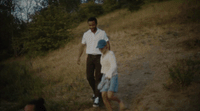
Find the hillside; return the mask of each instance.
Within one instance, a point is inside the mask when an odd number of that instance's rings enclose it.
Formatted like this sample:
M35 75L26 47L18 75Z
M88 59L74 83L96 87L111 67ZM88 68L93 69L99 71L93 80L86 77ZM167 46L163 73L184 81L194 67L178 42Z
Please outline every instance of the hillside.
M200 22L200 2L197 0L171 0L173 1L168 1L144 5L141 10L132 13L124 9L116 11L98 18L98 27L106 31L111 43L111 50L114 52L117 59L119 76L119 91L117 94L124 102L128 108L128 111L200 111L200 81L199 69L195 74L195 78L191 84L187 87L179 90L178 86L173 86L172 82L169 76L169 72L168 68L173 66L180 59L187 59L191 58L195 61L200 61L200 40L199 36ZM76 62L78 54L78 49L83 33L88 29L87 22L83 22L76 28L72 30L75 37L75 39L64 47L51 53L44 57L39 57L29 60L22 58L13 61L25 61L29 64L34 75L42 79L45 85L41 93L36 93L32 98L37 98L42 96L46 101L45 105L49 111L100 111L105 111L104 104L99 108L92 108L92 102L90 99L92 92L87 82L85 75L85 67L86 53L83 54L81 60L81 65L77 65ZM113 107L115 111L118 111L117 104L113 102ZM12 60L6 61L11 63Z
M169 67L173 67L177 60L183 60L191 58L199 62L200 51L199 34L200 25L199 22L200 18L199 13L200 6L198 1L167 1L165 2L149 4L143 7L143 9L137 12L131 13L124 10L120 10L105 16L99 18L99 27L105 30L110 38L111 48L115 53L118 63L120 79L120 87L118 95L122 98L127 105L130 111L146 111L144 110L153 111L170 111L168 110L177 111L196 111L200 110L199 103L200 103L200 99L199 69L196 73L195 79L190 86L185 89L181 90L176 86L170 85L172 82L169 76ZM76 28L79 30L87 28L85 23ZM169 89L165 89L164 85L169 85Z

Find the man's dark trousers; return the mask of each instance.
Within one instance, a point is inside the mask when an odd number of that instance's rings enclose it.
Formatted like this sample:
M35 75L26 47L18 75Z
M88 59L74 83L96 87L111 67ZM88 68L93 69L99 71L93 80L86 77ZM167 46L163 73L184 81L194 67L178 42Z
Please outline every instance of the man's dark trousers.
M101 97L101 93L100 92L97 88L97 86L101 80L102 75L101 72L101 66L100 61L101 55L92 55L88 54L87 61L86 71L87 75L87 79L95 95L95 97Z

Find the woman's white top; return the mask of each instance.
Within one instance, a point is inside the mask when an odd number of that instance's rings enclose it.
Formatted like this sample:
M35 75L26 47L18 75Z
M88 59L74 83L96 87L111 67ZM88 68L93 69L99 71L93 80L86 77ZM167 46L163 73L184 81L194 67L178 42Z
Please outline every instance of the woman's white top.
M110 78L113 76L118 74L117 71L117 64L115 56L113 52L109 50L106 54L102 54L100 62L102 66L101 71L101 73L105 74L105 77Z

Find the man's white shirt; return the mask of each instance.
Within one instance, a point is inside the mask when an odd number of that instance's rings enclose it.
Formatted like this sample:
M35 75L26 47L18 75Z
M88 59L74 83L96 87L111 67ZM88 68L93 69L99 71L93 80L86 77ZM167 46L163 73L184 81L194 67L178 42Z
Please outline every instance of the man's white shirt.
M82 40L82 44L86 44L86 53L89 54L95 55L100 54L102 53L100 51L97 47L96 49L99 40L105 39L103 40L107 41L109 40L104 30L102 30L98 28L97 29L97 30L95 34L89 29L88 31L84 33Z

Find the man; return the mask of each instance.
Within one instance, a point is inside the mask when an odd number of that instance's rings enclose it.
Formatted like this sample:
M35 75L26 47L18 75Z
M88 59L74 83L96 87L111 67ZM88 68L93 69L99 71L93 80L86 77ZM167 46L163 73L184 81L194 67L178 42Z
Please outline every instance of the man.
M89 29L88 31L84 33L80 47L79 52L78 58L77 60L77 64L80 64L80 58L83 52L85 47L86 47L87 60L86 67L86 71L87 79L93 91L93 101L94 99L93 107L98 107L99 105L99 99L101 95L100 91L97 88L97 86L101 80L102 75L101 72L101 66L100 61L101 53L97 47L96 49L98 41L103 39L104 40L107 42L109 50L110 48L109 40L108 38L105 32L106 31L100 30L102 29L97 28L97 19L94 17L90 17L87 22L89 27Z
M41 98L37 100L33 100L28 103L24 108L24 111L46 111L46 109L44 105L44 100L45 99Z

